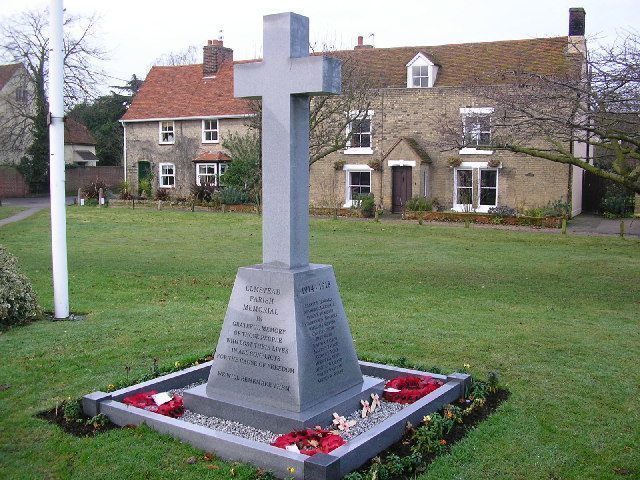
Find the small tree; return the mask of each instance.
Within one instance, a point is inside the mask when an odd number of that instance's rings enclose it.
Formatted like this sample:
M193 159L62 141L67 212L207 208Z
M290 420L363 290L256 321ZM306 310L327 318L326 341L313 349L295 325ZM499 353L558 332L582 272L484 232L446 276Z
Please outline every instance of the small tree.
M224 185L240 189L245 192L259 205L261 201L262 174L261 167L261 157L260 136L255 132L250 131L244 134L238 133L232 133L224 137L222 141L222 146L229 151L230 155L233 160L224 174L223 181Z

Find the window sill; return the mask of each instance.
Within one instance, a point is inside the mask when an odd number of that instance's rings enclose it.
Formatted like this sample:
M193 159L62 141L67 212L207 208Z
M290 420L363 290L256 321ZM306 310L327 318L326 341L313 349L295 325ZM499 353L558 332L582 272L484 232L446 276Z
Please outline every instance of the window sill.
M371 148L348 148L343 151L344 154L349 155L363 155L361 154L368 155L373 154L373 149Z
M212 141L208 141L204 140L203 139L202 144L218 144L221 142L218 140Z
M172 189L176 187L174 186L160 186L157 188L164 189Z
M486 150L474 148L466 147L459 150L459 154L462 155L490 155L494 154L494 150Z
M159 142L159 145L173 145L176 143L174 142Z

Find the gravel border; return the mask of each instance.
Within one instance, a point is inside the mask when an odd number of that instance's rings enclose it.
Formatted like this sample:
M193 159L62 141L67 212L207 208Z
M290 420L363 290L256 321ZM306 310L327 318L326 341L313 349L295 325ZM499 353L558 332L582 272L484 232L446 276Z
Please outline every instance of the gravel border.
M279 435L268 430L262 430L236 422L222 419L217 417L202 415L185 409L184 415L179 419L186 422L203 426L214 430L239 436L243 438L265 443L273 443ZM363 419L361 415L361 410L356 410L347 416L346 420L355 420L356 424L347 431L339 431L340 436L347 441L351 440L375 426L406 407L406 405L390 402L380 399L380 406L370 415ZM174 389L167 391L171 394L183 395L183 391L198 386L205 382L191 384L179 389ZM322 427L328 430L334 430L334 425L330 424Z

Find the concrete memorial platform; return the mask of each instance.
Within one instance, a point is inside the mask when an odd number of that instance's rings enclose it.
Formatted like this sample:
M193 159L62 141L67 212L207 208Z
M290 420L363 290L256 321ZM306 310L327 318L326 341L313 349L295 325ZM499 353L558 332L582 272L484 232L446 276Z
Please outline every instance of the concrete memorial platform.
M246 98L262 98L263 206L263 263L239 269L212 362L109 394L96 392L83 398L83 408L88 415L103 413L118 425L146 423L154 429L174 436L227 459L245 461L274 471L277 475L305 479L338 479L401 438L407 421L417 423L423 416L462 396L470 379L468 375L440 376L358 361L332 266L309 264L309 102L312 95L340 94L341 88L341 66L338 60L309 54L309 22L307 18L293 13L264 16L264 57L263 61L236 65L234 76L235 96ZM417 374L440 378L446 384L417 402L401 410L331 453L309 456L157 414L121 403L126 396L153 389L160 391L183 387L207 379L207 383L184 391L184 407L193 412L279 433L331 423L333 413L349 415L374 393L381 395L386 379Z

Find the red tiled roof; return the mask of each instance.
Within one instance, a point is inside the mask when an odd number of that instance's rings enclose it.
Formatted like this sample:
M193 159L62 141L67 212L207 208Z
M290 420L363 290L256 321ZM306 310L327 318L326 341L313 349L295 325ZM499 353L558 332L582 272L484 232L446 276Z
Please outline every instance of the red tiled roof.
M246 101L233 97L233 70L231 62L224 62L215 77L203 78L202 64L179 66L153 66L142 86L122 120L133 120L167 118L201 117L223 115L239 115L252 113Z
M406 87L406 65L417 53L421 52L439 66L435 86L463 86L507 82L509 77L490 76L491 73L521 71L546 75L573 74L576 70L575 56L567 56L566 51L569 39L562 37L444 45L384 48L369 48L333 52L328 55L344 59L354 58L358 69L369 75L376 87L401 88ZM202 78L202 64L193 65L153 67L129 109L121 120L135 120L167 118L200 117L222 115L251 114L247 102L233 97L233 70L231 62L225 62L215 78Z
M6 84L14 74L21 66L20 62L15 64L0 65L0 91Z
M64 144L89 145L96 145L95 139L86 126L73 118L67 117L64 123Z
M193 160L194 162L213 161L231 161L231 157L229 157L226 153L218 151L214 152L207 151L201 153Z

